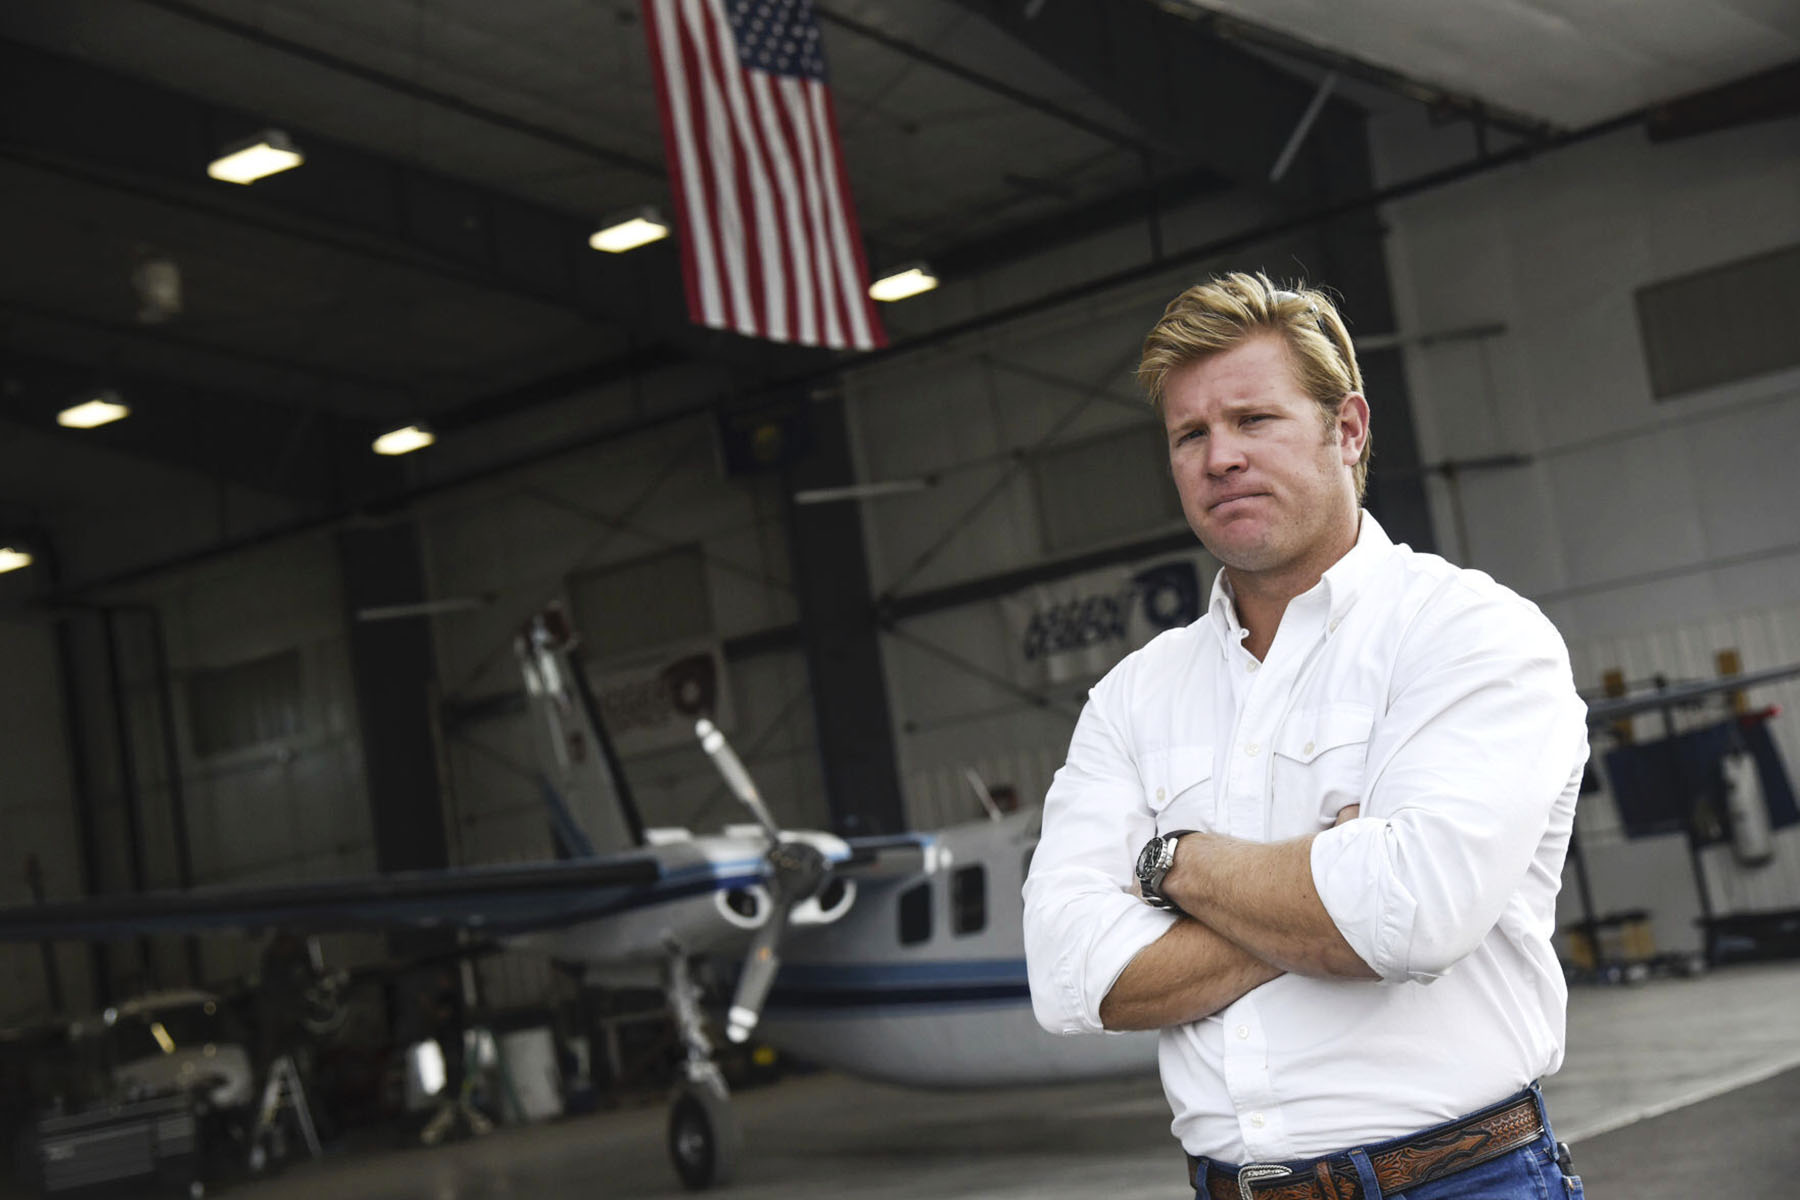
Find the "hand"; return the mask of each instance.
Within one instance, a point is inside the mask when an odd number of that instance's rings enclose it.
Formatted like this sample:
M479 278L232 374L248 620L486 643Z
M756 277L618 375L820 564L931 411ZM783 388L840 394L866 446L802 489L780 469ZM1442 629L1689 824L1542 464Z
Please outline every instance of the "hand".
M1334 828L1346 822L1357 818L1360 812L1360 804L1350 804L1339 810L1333 824Z

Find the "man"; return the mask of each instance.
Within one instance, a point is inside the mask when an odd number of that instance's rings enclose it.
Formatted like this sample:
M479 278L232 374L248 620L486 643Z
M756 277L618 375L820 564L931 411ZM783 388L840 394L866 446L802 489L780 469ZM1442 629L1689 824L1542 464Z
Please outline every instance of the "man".
M1446 1199L1579 1194L1579 1181L1562 1170L1534 1081L1561 1065L1566 989L1549 937L1588 742L1562 639L1535 607L1483 575L1392 543L1361 505L1371 425L1352 343L1330 299L1315 290L1282 290L1260 275L1229 274L1183 292L1148 335L1139 375L1166 427L1170 464L1189 525L1223 566L1202 619L1162 635L1121 663L1094 688L1045 803L1043 834L1025 888L1025 944L1036 1015L1056 1034L1159 1028L1163 1082L1200 1196Z

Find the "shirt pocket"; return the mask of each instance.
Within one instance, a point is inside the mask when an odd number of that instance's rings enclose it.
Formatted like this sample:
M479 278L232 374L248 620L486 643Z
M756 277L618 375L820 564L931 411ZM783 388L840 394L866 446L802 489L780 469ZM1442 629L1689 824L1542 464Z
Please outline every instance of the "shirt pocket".
M1155 817L1157 833L1181 829L1210 830L1215 828L1213 773L1213 749L1209 746L1174 746L1146 757L1142 779L1145 800Z
M1362 803L1368 745L1374 722L1374 709L1362 704L1342 702L1297 711L1288 718L1276 742L1273 786L1276 829L1271 831L1275 839L1297 836L1331 826L1343 806Z

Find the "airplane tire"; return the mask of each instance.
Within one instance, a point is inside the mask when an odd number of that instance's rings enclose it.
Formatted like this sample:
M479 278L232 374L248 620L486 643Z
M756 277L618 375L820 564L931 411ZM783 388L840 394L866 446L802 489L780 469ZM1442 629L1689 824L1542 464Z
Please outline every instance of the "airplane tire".
M735 1169L739 1139L737 1125L728 1099L703 1086L684 1086L677 1092L671 1107L668 1126L668 1147L674 1167L684 1186L697 1191L729 1182Z

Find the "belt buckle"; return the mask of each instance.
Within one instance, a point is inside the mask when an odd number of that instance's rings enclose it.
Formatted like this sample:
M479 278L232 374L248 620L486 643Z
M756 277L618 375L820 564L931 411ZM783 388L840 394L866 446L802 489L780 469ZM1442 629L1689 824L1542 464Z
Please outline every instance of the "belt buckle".
M1262 1180L1285 1177L1293 1173L1290 1168L1276 1164L1251 1163L1240 1167L1237 1174L1237 1182L1240 1200L1253 1200L1252 1184Z

